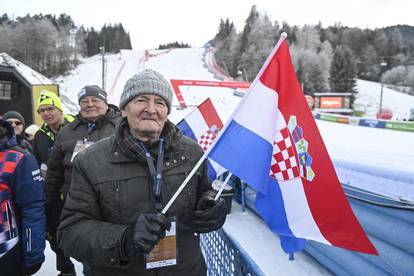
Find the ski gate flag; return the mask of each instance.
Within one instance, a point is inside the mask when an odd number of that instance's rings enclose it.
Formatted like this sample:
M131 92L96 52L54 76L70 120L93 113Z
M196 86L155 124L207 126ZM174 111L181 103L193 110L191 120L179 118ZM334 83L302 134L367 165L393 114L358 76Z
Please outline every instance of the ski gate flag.
M213 141L216 137L219 131L223 128L223 124L212 103L209 97L177 124L178 128L182 131L184 135L199 143L202 148L204 152L209 148ZM208 174L211 180L215 180L217 176L225 171L227 171L218 164L212 160L208 160Z
M306 244L305 239L310 239L318 242L368 254L379 255L366 235L351 209L335 172L334 168L295 74L287 43L283 34L239 105L218 137L208 153L209 157L242 179L257 190L255 206L272 231L280 235L282 247L287 254L302 250Z

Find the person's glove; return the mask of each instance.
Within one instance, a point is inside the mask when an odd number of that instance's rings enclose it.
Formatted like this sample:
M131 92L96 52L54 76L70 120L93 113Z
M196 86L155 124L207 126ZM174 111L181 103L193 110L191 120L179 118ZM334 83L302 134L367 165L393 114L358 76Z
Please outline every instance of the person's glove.
M126 257L130 259L134 257L139 254L149 253L160 240L165 237L165 230L169 230L171 226L171 223L165 215L158 213L146 213L140 215L137 219L135 223L127 230L124 247Z
M38 263L40 264L36 264L31 266L23 267L22 275L25 276L29 276L34 274L41 268L42 264L43 263Z
M217 201L214 200L216 193L213 191L208 191L202 195L197 204L196 210L194 211L193 218L193 224L196 232L201 233L207 233L219 229L224 223L226 218L227 212L227 208L225 200L219 197Z

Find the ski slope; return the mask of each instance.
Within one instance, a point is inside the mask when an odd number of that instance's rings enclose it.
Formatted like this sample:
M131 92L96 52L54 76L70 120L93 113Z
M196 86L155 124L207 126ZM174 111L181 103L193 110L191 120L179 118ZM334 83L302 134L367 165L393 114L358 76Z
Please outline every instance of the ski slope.
M346 125L317 120L317 124L336 169L339 178L343 182L397 199L414 200L414 180L411 175L414 170L414 133ZM194 49L177 49L170 51L151 51L147 60L144 52L123 49L120 54L106 55L106 88L111 103L118 104L125 82L133 75L146 68L155 69L169 79L211 80L216 81L203 65L203 47ZM329 273L305 253L297 254L296 262L290 262L280 248L277 236L271 233L255 215L248 213L242 213L236 210L230 214L224 228L233 234L252 257L268 275L320 275ZM188 114L196 106L208 97L212 100L223 122L227 120L240 101L241 97L233 96L233 89L221 88L181 86L181 92L189 108L181 110L174 95L173 108L169 118L176 123ZM83 86L93 84L102 85L102 62L100 55L82 60L84 62L68 75L56 80L64 97L67 110L77 110L77 94ZM367 114L374 117L379 103L380 84L366 81L358 81L357 103L366 107ZM408 114L409 108L414 107L414 98L387 88L384 91L384 107L391 108L396 116L402 118ZM48 251L47 263L37 275L50 275L54 273L54 263L50 251ZM264 240L264 248L254 249L255 240ZM77 270L82 267L77 263Z

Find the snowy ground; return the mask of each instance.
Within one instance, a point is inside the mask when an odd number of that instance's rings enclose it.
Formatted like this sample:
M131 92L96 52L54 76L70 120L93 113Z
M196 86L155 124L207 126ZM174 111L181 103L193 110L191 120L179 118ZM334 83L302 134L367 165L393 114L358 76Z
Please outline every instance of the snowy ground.
M357 85L358 95L357 93L355 104L359 105L363 107L365 111L365 117L371 118L375 118L376 113L378 112L380 103L381 85L380 83L362 80L358 80ZM414 108L414 97L394 90L388 88L384 85L383 92L383 99L382 108L391 110L394 114L393 119L398 120L409 119L409 112L410 108Z
M414 168L414 133L363 127L318 121L318 126L333 161L341 181L395 198L404 197L414 200L414 183L411 179ZM145 68L156 69L170 79L215 80L203 65L202 57L204 49L177 49L168 53L154 51L150 54L160 54L143 63L143 52L131 51L124 51L120 54L107 56L107 73L106 88L111 103L117 104L124 84L128 78ZM296 262L290 262L280 248L278 240L257 217L248 213L241 213L236 207L225 224L225 229L229 231L269 275L319 275L329 273L305 253L298 254ZM173 109L169 119L176 123L192 110L194 105L201 103L207 96L211 98L224 123L242 98L233 95L233 90L224 88L207 88L184 86L181 91L189 108L182 110L178 109L178 101L174 96ZM101 85L101 60L98 55L84 61L71 75L58 79L61 93L69 100L64 102L69 110L77 109L77 94L84 85L93 84ZM364 107L368 117L374 117L378 109L381 84L359 80L357 83L359 91L356 102ZM391 109L397 118L406 118L409 108L414 107L414 97L385 88L383 106ZM38 275L54 275L54 259L48 250L47 262ZM361 165L364 170L370 170L371 172L360 174Z

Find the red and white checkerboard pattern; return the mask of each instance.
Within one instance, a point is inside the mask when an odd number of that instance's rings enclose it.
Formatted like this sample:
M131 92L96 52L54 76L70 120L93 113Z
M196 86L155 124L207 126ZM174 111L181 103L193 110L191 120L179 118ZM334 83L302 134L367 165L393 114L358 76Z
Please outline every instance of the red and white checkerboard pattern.
M202 148L204 152L205 152L212 143L215 138L216 138L216 134L212 131L209 129L205 134L201 135L201 136L198 140L198 142Z
M274 144L270 172L270 176L278 180L284 181L291 180L300 176L299 168L293 147L288 129L285 128L277 133Z

